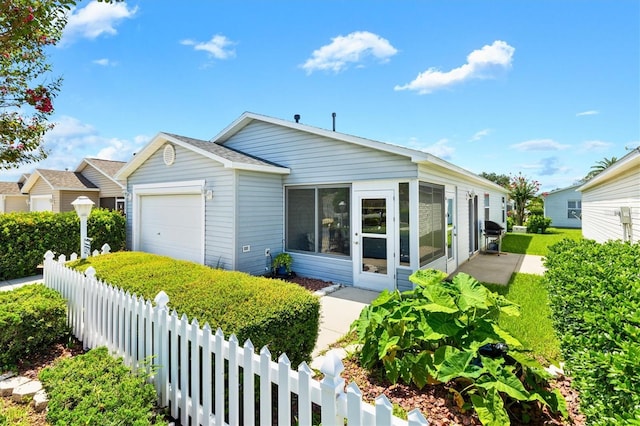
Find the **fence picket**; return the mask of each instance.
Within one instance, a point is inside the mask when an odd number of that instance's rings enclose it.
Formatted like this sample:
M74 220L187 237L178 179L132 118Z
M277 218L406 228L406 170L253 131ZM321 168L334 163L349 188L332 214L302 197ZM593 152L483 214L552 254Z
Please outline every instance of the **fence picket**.
M330 351L320 369L325 376L321 381L313 380L313 372L305 362L301 363L296 371L292 371L289 359L283 353L275 363L266 345L257 355L252 343L248 338L241 348L235 335L231 335L227 341L220 328L213 334L208 323L201 328L196 317L189 323L187 316L167 309L168 297L164 292L158 293L153 302L111 286L97 279L91 266L84 274L66 267L66 256L60 255L56 261L53 252L45 253L43 275L45 285L59 292L67 301L67 320L75 336L81 339L86 349L106 345L111 353L121 356L131 368L140 368L144 365L158 395L158 405L169 408L169 413L183 424L200 425L255 425L257 390L259 394L260 424L272 424L273 395L272 386L277 385L277 424L292 424L292 394L297 394L297 411L294 418L300 425L313 424L312 405L320 405L323 424L365 425L424 426L430 424L418 409L408 412L408 422L394 417L391 402L383 395L379 396L373 406L362 401L362 394L354 382L345 389L341 374L344 368L340 359ZM108 253L108 247L102 247L103 254ZM260 384L256 389L256 375ZM93 256L102 255L96 251Z

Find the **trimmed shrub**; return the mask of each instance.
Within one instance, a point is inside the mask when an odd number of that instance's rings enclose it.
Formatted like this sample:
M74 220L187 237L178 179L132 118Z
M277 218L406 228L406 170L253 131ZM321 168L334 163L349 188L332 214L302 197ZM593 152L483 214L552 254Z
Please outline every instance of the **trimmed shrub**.
M154 413L154 404L157 398L153 385L145 383L145 375L135 374L124 365L121 358L116 359L109 355L107 348L100 347L81 355L63 360L56 364L41 371L39 377L49 397L47 420L50 424L79 425L162 425L168 423Z
M186 261L141 252L120 252L72 262L68 266L81 270L93 266L101 280L152 301L159 291L165 291L169 297L169 308L192 319L196 318L202 327L206 321L214 331L220 327L227 337L233 332L242 343L249 338L257 349L267 344L274 359L285 352L294 366L309 359L317 338L319 321L319 300L304 288L284 281L252 276L245 273L220 270Z
M28 213L16 213L0 214L0 275L0 280L4 280L28 276L37 273L37 266L42 263L44 255L48 250L67 255L80 252L80 223L76 212L57 213L45 212L30 212ZM92 249L99 249L107 242L113 251L124 250L126 243L126 219L118 212L101 209L93 209L87 222L88 236L93 238Z
M11 367L16 365L21 358L38 351L42 348L62 340L69 336L69 330L66 324L66 302L57 292L39 284L22 287L12 291L0 292L0 349L0 367L7 366Z
M512 232L515 221L513 217L511 216L507 216L506 220L507 228L507 232Z
M550 247L545 264L548 270L544 277L548 287L555 328L560 337L562 354L566 362L566 368L574 378L573 383L580 393L581 409L588 419L588 423L593 425L634 424L640 419L640 245L618 242L597 243L591 240L572 241L565 240Z
M544 233L551 224L552 220L551 218L540 216L542 215L533 215L528 218L526 225L527 227L527 232L534 233Z

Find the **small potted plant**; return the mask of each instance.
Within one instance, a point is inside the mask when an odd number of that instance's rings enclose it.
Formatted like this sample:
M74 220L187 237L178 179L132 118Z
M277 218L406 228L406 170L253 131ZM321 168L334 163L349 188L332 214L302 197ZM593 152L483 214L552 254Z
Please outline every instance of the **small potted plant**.
M282 252L275 256L273 260L272 265L277 275L283 276L291 274L291 267L293 260L289 253Z

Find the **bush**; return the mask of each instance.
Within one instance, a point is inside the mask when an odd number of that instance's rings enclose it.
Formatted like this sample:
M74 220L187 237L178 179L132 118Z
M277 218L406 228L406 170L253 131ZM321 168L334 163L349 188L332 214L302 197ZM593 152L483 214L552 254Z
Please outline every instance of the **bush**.
M54 366L45 368L39 376L49 397L47 421L52 424L77 425L153 425L167 424L164 420L157 417L154 411L154 404L157 398L153 385L145 383L144 375L134 374L123 364L122 359L116 359L109 355L106 347L100 347L78 356L62 360Z
M591 240L572 241L565 240L550 247L545 264L548 270L544 277L548 287L555 328L560 338L562 355L566 361L566 368L573 377L573 384L580 393L581 409L587 417L589 425L636 424L640 416L640 274L640 245L618 242L597 243Z
M274 358L285 352L293 365L308 360L317 340L319 320L319 299L298 285L268 278L210 268L206 266L156 255L137 252L120 252L72 262L68 265L83 271L91 265L96 269L98 277L104 281L152 301L160 290L165 291L169 297L169 308L187 316L191 319L196 317L201 327L206 321L215 332L219 327L226 335L235 334L241 343L250 338L255 347L260 348L267 344Z
M526 225L527 227L527 232L534 233L544 233L551 224L552 220L551 218L540 216L542 215L533 215L528 218Z
M39 284L22 287L12 291L0 292L0 355L0 367L14 367L20 359L54 343L61 341L69 335L69 330L66 324L66 301L55 291Z
M37 266L43 262L44 255L48 250L67 255L80 252L80 223L76 212L57 213L45 212L31 212L29 213L16 213L0 214L0 275L0 280L4 280L28 276L37 273ZM88 236L93 238L92 249L100 249L106 242L115 251L124 249L126 244L126 220L120 213L101 209L94 209L87 221Z
M402 293L385 291L364 310L351 327L357 329L359 341L363 344L360 354L360 365L371 370L383 370L386 378L395 384L400 380L421 388L428 384L447 383L460 408L472 405L483 424L509 424L508 406L520 402L525 403L538 401L567 416L564 398L557 390L549 392L546 380L550 377L540 365L514 350L507 352L509 346L520 347L519 341L498 326L497 319L500 313L507 315L519 315L519 307L498 294L492 292L468 275L459 272L451 282L444 281L446 274L433 270L418 270L409 279L417 286L414 290Z
M511 216L507 216L506 220L507 228L507 232L512 232L515 221L513 217Z

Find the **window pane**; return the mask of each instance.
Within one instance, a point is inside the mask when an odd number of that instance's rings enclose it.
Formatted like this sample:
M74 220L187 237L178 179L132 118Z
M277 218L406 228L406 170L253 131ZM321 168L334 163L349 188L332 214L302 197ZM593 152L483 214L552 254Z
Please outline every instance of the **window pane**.
M362 226L362 233L386 234L386 225L387 227L386 218L387 218L386 211L386 201L383 197L382 199L363 199L361 208Z
M410 228L409 211L410 213L409 200L409 183L399 183L399 200L400 222L399 232L400 252L400 265L410 265L410 244L409 240Z
M420 251L420 264L422 266L445 254L446 233L444 207L444 188L440 186L432 185L421 182L419 190L419 229Z
M320 244L319 251L322 253L328 253L342 255L350 255L350 230L349 213L350 207L349 188L322 188L318 189L318 218L319 222L318 227L320 234L319 238Z
M315 191L314 189L288 189L287 194L287 221L286 244L286 250L293 250L314 252L315 250Z
M362 240L363 248L362 271L365 272L385 274L387 273L387 242L386 238L376 238L364 237Z

